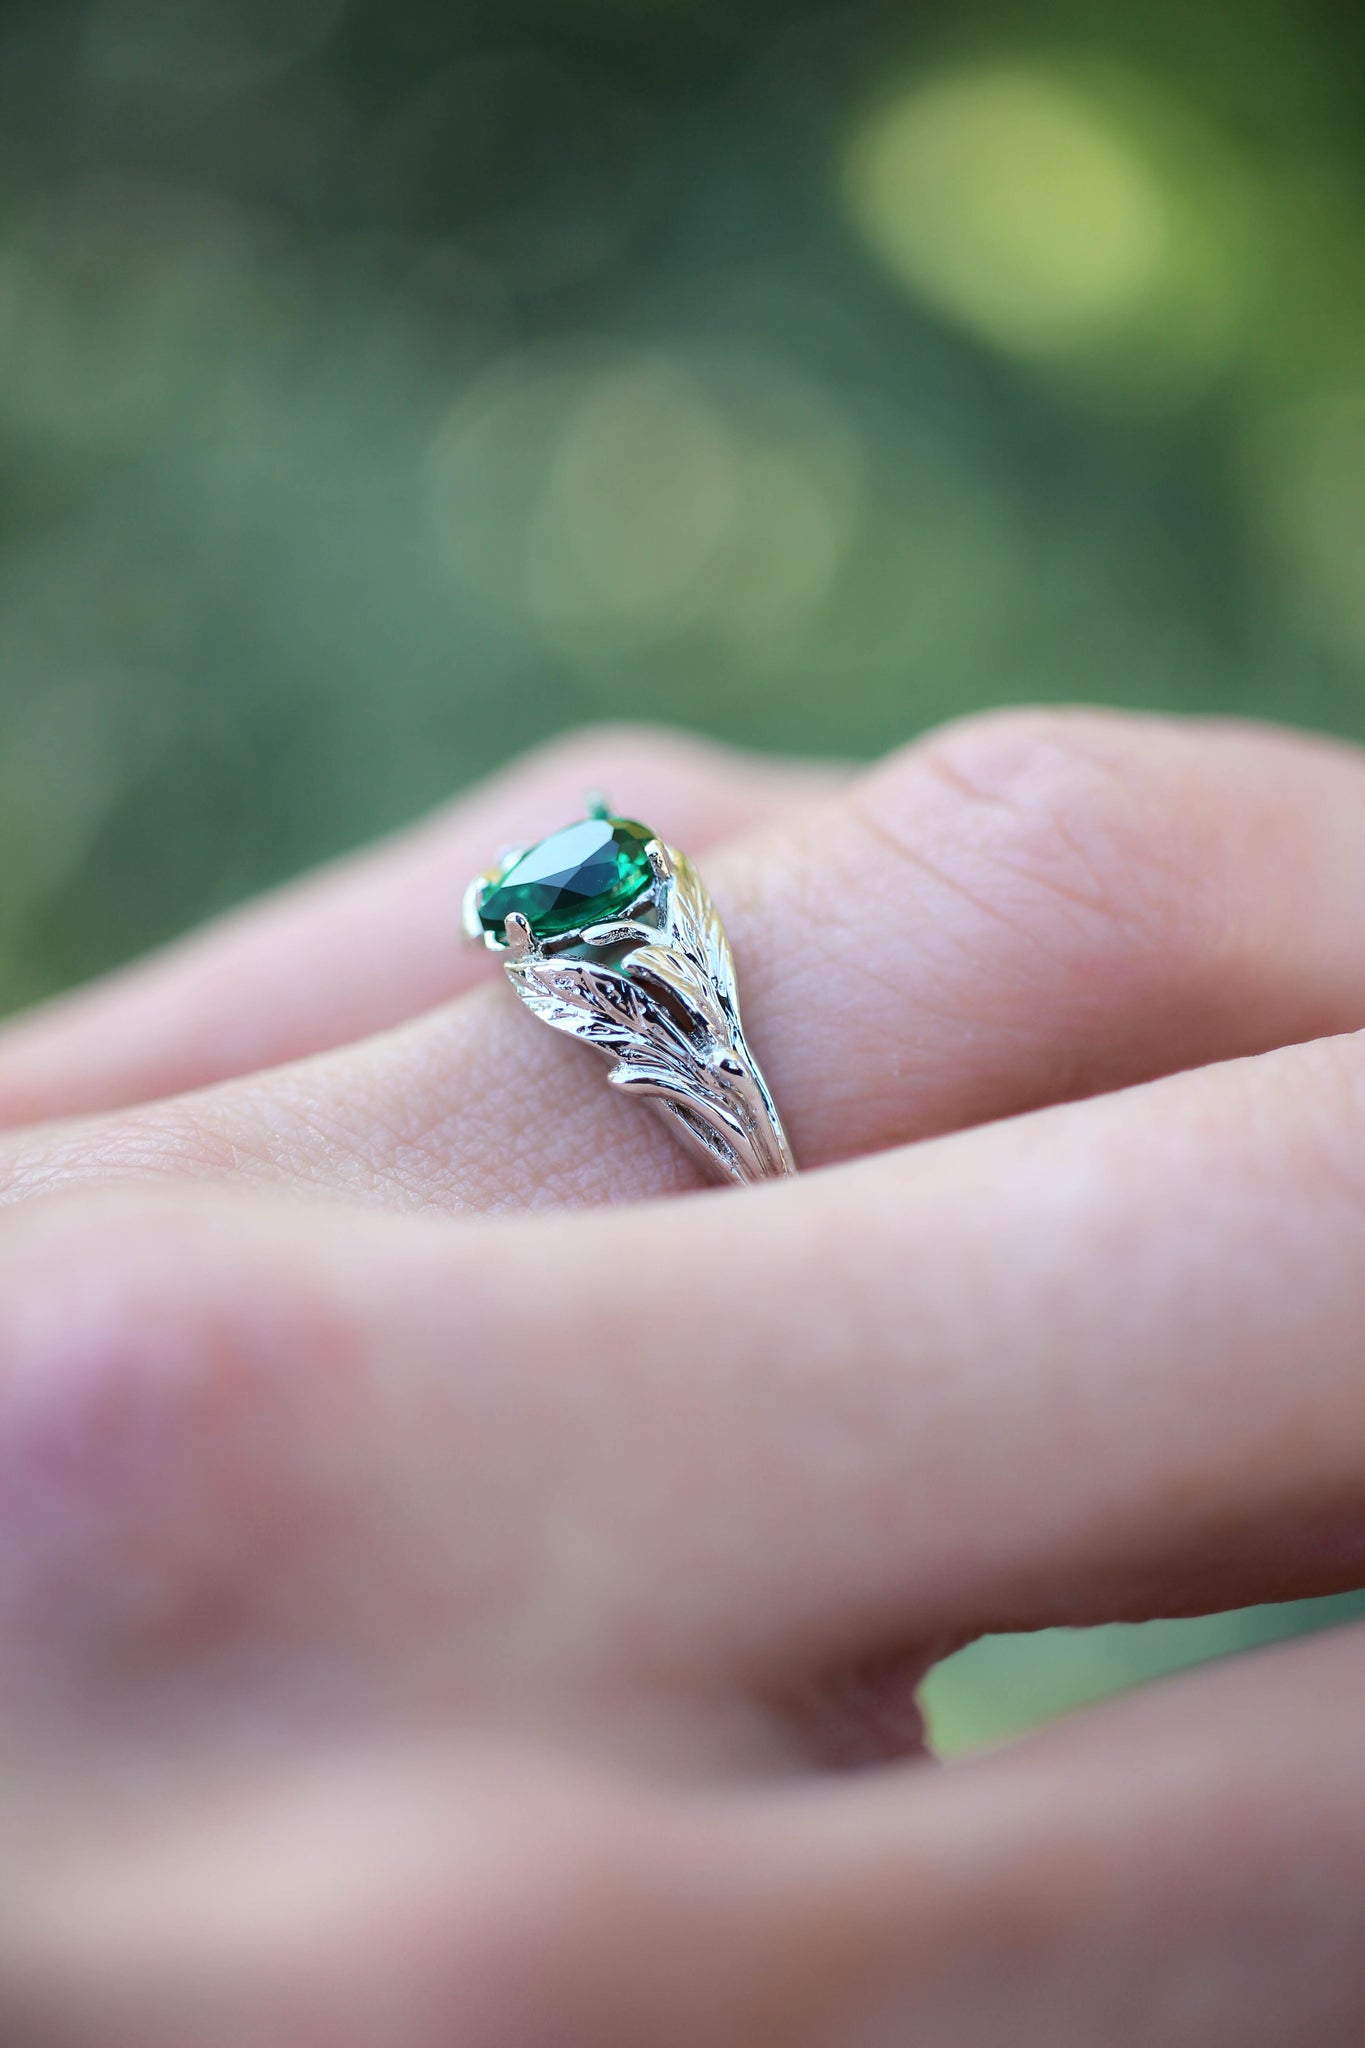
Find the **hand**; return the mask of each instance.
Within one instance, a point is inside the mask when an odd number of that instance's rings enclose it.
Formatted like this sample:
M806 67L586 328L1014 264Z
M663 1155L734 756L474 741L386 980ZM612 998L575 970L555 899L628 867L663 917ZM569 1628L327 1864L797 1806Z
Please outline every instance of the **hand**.
M997 718L950 729L859 780L755 767L660 737L591 734L518 772L435 826L13 1029L0 1049L0 1188L11 1205L0 1239L0 2038L32 2048L1007 2048L1358 2048L1365 2022L1365 1639L1350 1631L1171 1683L988 1758L936 1772L922 1763L913 1686L938 1652L981 1631L1148 1616L1342 1588L1365 1579L1365 1039L1365 791L1361 757L1287 735L1078 715ZM492 962L453 947L458 887L501 841L554 828L596 784L704 859L735 945L751 1040L809 1174L791 1185L687 1200L692 1171L665 1132L512 1000Z

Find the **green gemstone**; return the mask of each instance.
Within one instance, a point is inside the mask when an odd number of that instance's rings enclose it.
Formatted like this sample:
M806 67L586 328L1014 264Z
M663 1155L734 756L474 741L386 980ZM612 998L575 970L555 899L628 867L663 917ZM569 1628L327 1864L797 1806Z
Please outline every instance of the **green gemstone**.
M651 871L645 848L653 833L638 823L613 817L590 818L552 835L524 853L500 878L485 889L478 914L485 930L500 934L510 913L524 915L538 939L553 936L609 920L627 910L651 884Z

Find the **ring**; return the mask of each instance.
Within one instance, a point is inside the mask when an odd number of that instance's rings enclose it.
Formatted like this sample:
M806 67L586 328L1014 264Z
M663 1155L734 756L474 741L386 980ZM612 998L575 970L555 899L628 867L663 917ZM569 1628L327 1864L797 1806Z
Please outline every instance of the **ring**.
M612 814L604 802L593 800L587 817L531 847L507 852L499 866L472 881L463 904L465 933L503 956L508 976L527 1008L551 1027L577 1037L613 1062L610 1084L651 1102L714 1178L744 1184L793 1174L796 1164L773 1099L746 1042L740 1018L733 955L713 901L690 861L644 826Z

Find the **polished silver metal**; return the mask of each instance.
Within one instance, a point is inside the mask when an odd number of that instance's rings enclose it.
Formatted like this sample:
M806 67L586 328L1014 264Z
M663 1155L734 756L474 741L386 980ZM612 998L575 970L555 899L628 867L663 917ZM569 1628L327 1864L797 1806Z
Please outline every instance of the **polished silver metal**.
M732 952L710 895L688 858L655 837L646 844L652 882L622 918L538 941L525 917L510 915L501 934L482 929L479 905L494 875L477 877L465 895L464 930L503 956L508 976L527 1008L551 1027L575 1036L613 1062L609 1083L651 1103L713 1178L744 1185L795 1173L796 1165L778 1111L742 1030Z

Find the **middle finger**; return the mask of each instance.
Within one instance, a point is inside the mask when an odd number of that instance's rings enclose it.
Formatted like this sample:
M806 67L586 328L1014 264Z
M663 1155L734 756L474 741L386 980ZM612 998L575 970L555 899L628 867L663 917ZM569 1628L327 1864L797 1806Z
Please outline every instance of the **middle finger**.
M1089 1622L1334 1590L1365 1579L1359 1331L1365 1319L1365 1209L1359 1171L1365 1041L1306 1046L980 1131L779 1189L616 1215L453 1226L229 1199L123 1204L80 1198L81 1234L62 1227L65 1204L40 1204L5 1224L0 1299L5 1587L80 1659L108 1641L215 1643L223 1616L290 1665L332 1643L357 1684L387 1692L421 1673L434 1696L491 1706L508 1721L668 1727L672 1748L700 1702L712 1740L744 1744L744 1701L791 1699L804 1682L986 1629ZM66 1512L52 1519L52 1475L66 1479ZM109 1685L74 1690L107 1709Z

